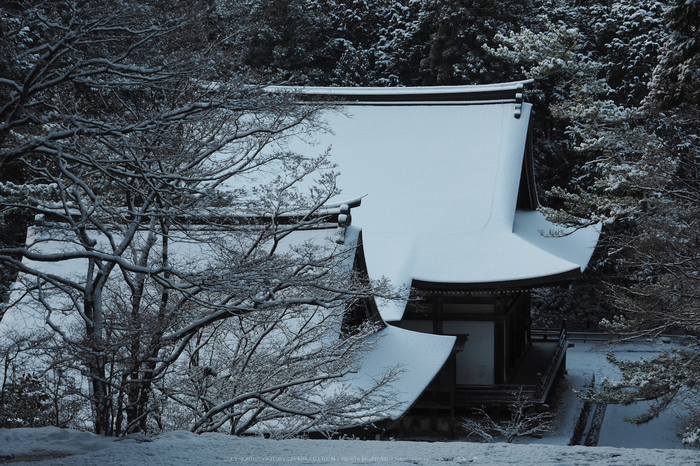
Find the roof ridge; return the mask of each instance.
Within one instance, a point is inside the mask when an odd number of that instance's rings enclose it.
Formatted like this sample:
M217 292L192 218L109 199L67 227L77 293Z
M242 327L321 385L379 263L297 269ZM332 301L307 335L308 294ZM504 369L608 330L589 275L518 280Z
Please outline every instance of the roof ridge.
M533 83L533 79L506 83L471 85L440 86L400 87L332 87L296 86L269 86L264 89L272 93L294 93L299 95L302 100L321 99L325 97L334 101L372 103L401 103L408 104L413 103L448 102L513 103L520 104L523 100L524 85Z

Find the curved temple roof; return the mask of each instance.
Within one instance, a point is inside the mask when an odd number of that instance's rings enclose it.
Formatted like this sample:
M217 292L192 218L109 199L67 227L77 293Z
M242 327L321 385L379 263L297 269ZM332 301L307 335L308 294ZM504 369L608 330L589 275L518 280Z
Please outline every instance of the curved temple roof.
M571 233L567 236L549 235L550 231L563 231L535 211L516 211L523 161L526 151L531 105L522 102L522 82L485 86L462 86L419 88L298 88L302 95L327 95L342 100L342 111L327 111L327 122L333 133L317 134L315 146L310 148L304 143L291 143L291 150L323 152L331 146L331 160L338 165L339 182L343 198L365 196L361 208L353 209L353 224L362 228L368 272L372 278L389 277L396 286L426 285L457 289L483 289L508 286L533 286L575 277L587 266L600 231L592 227ZM405 303L389 303L379 310L386 321L401 320Z

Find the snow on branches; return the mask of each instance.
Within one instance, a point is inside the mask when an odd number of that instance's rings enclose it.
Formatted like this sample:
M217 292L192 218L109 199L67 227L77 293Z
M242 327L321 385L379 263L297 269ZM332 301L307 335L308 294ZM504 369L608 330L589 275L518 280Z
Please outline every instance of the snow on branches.
M357 237L339 245L320 208L338 192L334 168L324 147L316 154L296 154L287 149L286 137L305 137L322 128L316 104L296 105L292 95L268 93L233 72L207 3L194 1L165 6L157 2L30 2L24 7L2 9L4 75L0 82L0 165L18 177L0 184L0 212L15 212L37 221L25 243L0 244L0 264L20 274L3 326L22 325L51 343L32 349L36 368L49 376L69 373L71 380L81 380L74 389L92 418L82 426L110 436L152 431L175 425L200 432L229 426L230 432L243 433L265 421L268 429L334 428L334 421L348 420L351 406L364 415L375 413L379 399L391 405L391 394L385 389L393 370L364 391L343 394L330 383L355 370L359 354L372 346L364 338L376 331L374 320L349 335L342 333L345 310L381 292L352 270ZM296 416L306 420L298 425L287 418Z

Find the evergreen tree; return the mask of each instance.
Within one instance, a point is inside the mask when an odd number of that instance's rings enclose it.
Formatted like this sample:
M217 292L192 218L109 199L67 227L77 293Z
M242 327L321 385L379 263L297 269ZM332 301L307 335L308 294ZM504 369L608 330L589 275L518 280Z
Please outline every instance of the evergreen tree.
M49 396L46 392L41 378L33 374L26 374L12 380L4 380L0 394L0 428L31 427L41 427L49 424L51 415L50 411Z
M650 99L663 107L680 105L684 103L700 104L700 0L671 0L665 15L666 24L670 35L665 42L661 52L661 61L655 70L651 87Z
M594 31L600 31L605 45L578 29L552 24L543 34L527 30L500 37L502 47L492 52L526 64L526 72L533 77L554 77L559 96L550 106L554 118L566 122L573 149L580 159L572 186L551 190L563 209L549 211L555 219L575 224L585 217L606 223L606 247L601 260L606 266L607 298L614 306L618 317L604 320L601 325L618 335L654 337L668 332L689 335L686 348L639 361L611 359L622 371L621 379L602 381L602 390L591 397L594 401L613 403L651 402L650 411L634 420L647 422L672 404L681 403L697 406L700 377L698 334L700 327L699 281L700 230L700 146L698 139L700 107L694 97L700 88L691 67L696 57L685 54L694 47L696 30L684 20L694 16L694 2L676 3L660 18L660 8L654 1L635 9L622 1L586 9L584 13L606 10L624 12L617 24L595 23ZM697 442L699 417L696 409L684 438L687 443ZM616 70L610 59L621 56L629 57ZM663 51L660 63L652 57L657 49ZM606 39L604 32L612 26L615 35ZM647 83L651 91L646 98L641 91ZM659 22L664 20L666 31L659 32ZM679 20L678 11L686 12L683 20Z

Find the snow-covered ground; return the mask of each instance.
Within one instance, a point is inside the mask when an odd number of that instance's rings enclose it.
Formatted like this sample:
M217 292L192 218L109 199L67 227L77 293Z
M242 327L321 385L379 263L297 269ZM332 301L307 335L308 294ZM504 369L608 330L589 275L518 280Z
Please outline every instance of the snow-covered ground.
M201 465L248 464L376 464L533 464L584 465L590 464L651 465L700 465L700 450L684 448L676 434L683 426L673 414L665 415L647 425L637 426L623 421L624 417L640 413L643 406L608 407L602 427L598 447L567 446L582 402L571 393L571 389L585 387L595 373L596 378L616 376L615 370L605 360L605 351L596 350L593 343L576 343L575 347L569 349L568 371L555 402L558 415L554 432L539 439L517 439L515 444L498 443L486 444L461 441L433 442L336 440L269 440L258 438L240 438L219 434L197 435L183 431L166 433L153 440L140 437L115 441L88 433L52 428L28 429L0 429L0 462L64 465L128 465L133 464L166 465L196 464ZM636 358L666 348L666 344L632 343L613 348L618 355Z
M636 425L625 421L624 418L634 417L645 412L648 407L647 403L638 403L629 406L613 405L607 406L597 446L607 446L633 448L684 448L677 433L683 431L683 422L679 419L680 409L662 413L660 417L642 425ZM662 350L671 348L672 344L658 340L654 343L646 342L627 343L608 347L600 347L592 343L575 343L575 347L569 349L567 363L568 372L567 382L577 388L582 388L582 382L590 383L591 375L595 374L597 382L604 378L619 378L619 371L607 362L605 355L607 351L612 350L618 358L637 359L641 357L648 358ZM572 400L572 404L577 402Z
M162 465L214 465L253 464L268 465L277 463L322 465L349 464L363 465L380 463L425 465L438 464L549 464L568 465L596 464L643 465L685 465L700 464L700 455L697 450L653 449L626 449L607 447L577 447L496 443L484 444L457 441L451 442L360 441L356 440L268 440L257 438L240 438L219 434L197 435L181 431L164 434L151 442L140 442L130 439L119 441L99 437L93 434L50 428L0 430L0 455L14 455L13 465L36 459L26 455L44 455L40 464L63 465L98 465L103 466L133 464Z

